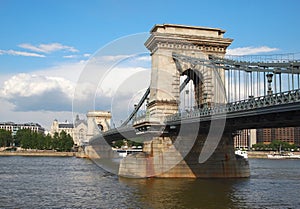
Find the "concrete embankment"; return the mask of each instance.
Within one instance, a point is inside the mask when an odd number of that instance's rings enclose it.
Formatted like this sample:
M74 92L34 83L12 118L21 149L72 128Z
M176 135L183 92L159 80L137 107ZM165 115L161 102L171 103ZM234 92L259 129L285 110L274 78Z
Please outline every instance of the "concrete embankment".
M1 153L0 151L0 156L29 156L46 157L69 157L76 156L76 153L74 152L60 152L42 151L8 151L2 151Z
M267 155L271 152L266 151L268 152L262 151L249 151L248 154L248 158L267 158Z

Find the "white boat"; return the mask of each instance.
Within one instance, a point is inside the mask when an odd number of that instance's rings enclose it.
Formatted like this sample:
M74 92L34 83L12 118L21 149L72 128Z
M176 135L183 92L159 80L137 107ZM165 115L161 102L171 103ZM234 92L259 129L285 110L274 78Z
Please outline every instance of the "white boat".
M279 150L278 154L277 152L271 153L273 154L269 154L266 156L270 159L300 159L300 155L295 155L294 153L290 152L284 152L281 150L281 146L280 144Z
M241 150L235 150L235 154L242 157L247 159L248 157L247 151Z
M275 153L273 154L269 154L266 156L270 159L286 159L290 156L282 155L284 154Z
M300 159L300 155L295 155L294 153L290 153L290 159Z
M296 155L292 153L272 153L274 154L269 154L266 156L270 159L300 159L300 155Z
M125 157L129 154L134 153L141 152L143 151L142 148L132 149L117 149L113 148L114 151L118 152L119 156L124 158Z

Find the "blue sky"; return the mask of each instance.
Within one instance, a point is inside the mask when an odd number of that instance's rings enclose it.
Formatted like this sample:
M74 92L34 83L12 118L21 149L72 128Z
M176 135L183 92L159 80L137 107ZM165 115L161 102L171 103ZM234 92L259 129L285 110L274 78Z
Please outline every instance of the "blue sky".
M232 53L242 53L238 48L242 48L244 52L248 50L248 54L300 52L299 36L300 32L299 22L300 16L299 10L300 6L300 1L294 0L278 0L266 1L259 0L197 1L168 1L157 0L147 1L121 1L113 0L109 1L93 0L86 1L62 0L0 0L0 102L3 110L0 111L0 121L6 121L25 122L30 121L39 122L45 126L49 126L53 119L57 118L61 120L70 119L70 114L72 110L72 104L64 103L70 101L65 99L58 104L52 106L54 97L53 92L58 91L59 95L67 95L71 97L72 86L76 81L85 63L95 52L116 39L133 34L147 32L156 24L170 23L221 28L227 30L225 37L233 38L234 42L230 47ZM29 84L44 84L35 94L29 95L19 90L21 89L31 90ZM41 100L47 102L50 106L45 109L42 102L35 102ZM46 93L51 96L52 100L47 101ZM14 89L16 84L20 85L18 90Z

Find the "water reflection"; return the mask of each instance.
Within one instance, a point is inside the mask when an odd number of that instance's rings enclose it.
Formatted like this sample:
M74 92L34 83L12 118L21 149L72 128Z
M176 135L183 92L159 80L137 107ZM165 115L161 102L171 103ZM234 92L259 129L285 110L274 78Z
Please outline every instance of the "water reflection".
M204 208L208 209L223 208L245 208L240 200L240 195L234 194L238 192L239 184L243 184L250 179L155 179L152 178L148 179L132 179L120 178L119 180L130 187L137 189L136 196L139 200L137 201L144 203L146 208Z
M103 170L90 161L85 159L72 158L38 157L0 157L0 208L125 208L189 208L216 209L223 208L238 209L242 208L257 209L277 209L300 208L300 200L298 191L300 187L300 160L274 160L250 159L251 177L243 179L160 179L156 178L142 179L134 179L120 178Z

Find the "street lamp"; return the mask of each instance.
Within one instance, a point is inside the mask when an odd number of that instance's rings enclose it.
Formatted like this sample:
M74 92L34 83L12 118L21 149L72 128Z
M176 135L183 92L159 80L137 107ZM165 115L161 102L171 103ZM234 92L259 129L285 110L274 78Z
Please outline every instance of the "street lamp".
M266 75L268 84L268 89L267 93L268 95L272 95L273 94L271 85L272 81L273 74L270 74L270 73Z

